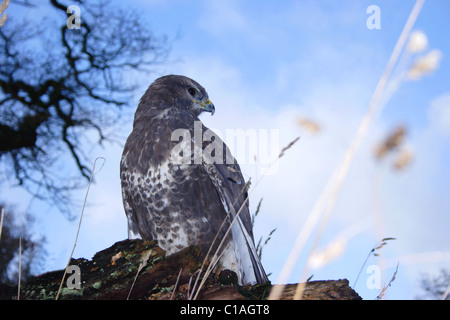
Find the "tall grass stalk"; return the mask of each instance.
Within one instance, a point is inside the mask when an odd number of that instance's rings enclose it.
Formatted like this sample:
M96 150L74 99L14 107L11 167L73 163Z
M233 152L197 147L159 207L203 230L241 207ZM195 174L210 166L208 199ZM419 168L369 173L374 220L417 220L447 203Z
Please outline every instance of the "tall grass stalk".
M347 151L342 165L339 170L336 183L328 200L318 233L315 238L311 252L315 251L321 238L330 217L341 188L353 159L356 152L359 148L363 139L366 135L369 128L370 123L375 120L375 115L381 113L382 107L386 104L379 104L384 92L390 76L408 39L415 22L423 6L425 0L417 0L399 37L383 74L378 83L369 105L369 107L358 129L357 133ZM306 277L309 272L309 258L293 299L301 299L304 291L304 284Z
M2 230L3 226L4 216L4 208L1 209L0 224L0 242L1 240Z
M368 108L360 124L357 132L345 154L342 164L338 167L336 179L332 188L331 193L326 202L324 211L318 232L314 240L311 252L315 251L325 229L342 186L354 157L368 131L370 125L374 120L376 115L380 113L385 103L381 104L379 103L384 93L390 77L410 34L412 29L425 1L426 0L417 0L396 43L385 69L376 87L369 104ZM312 253L310 253L295 294L293 299L301 299L305 285L304 283L309 272L309 261ZM279 284L273 288L268 299L279 299L283 290L284 284ZM293 252L297 257L300 252ZM324 195L322 194L319 199L319 203ZM325 188L324 193L329 190ZM315 214L314 209L311 214Z
M173 299L175 295L175 291L176 292L179 280L182 272L182 268L181 268L177 277L177 279L175 284L171 295L170 300L174 300Z
M387 244L387 241L394 240L396 239L392 237L386 237L388 238L384 238L372 248L364 261L353 284L353 288L355 288L358 280L363 269L371 255L378 256L379 256L379 254L375 252L383 247Z
M18 276L18 287L17 300L20 300L20 296L21 282L21 271L22 249L22 241L20 236L19 238L19 259Z
M208 257L213 246L218 238L218 236L222 229L225 225L226 221L229 221L229 217L233 210L234 212L234 206L239 198L243 192L249 188L249 182L247 182L243 189L232 204L231 207L223 221L214 239L211 244L203 262L193 288L192 291L192 295L194 300L196 299L202 287L206 281L209 275L212 271L220 259L219 253L221 248L233 225L238 218L239 215L243 209L247 204L249 199L249 195L253 192L264 176L266 176L271 168L280 158L284 156L287 151L301 138L297 137L290 142L287 146L282 148L279 154L275 160L268 166L266 170L261 177L260 176L253 188L248 192L249 194L243 203L235 214L227 229L225 234L211 259L206 271L197 289L197 282L200 277L204 266L208 260ZM259 260L256 262L261 263Z
M385 287L384 286L380 293L376 298L376 300L381 300L385 295L387 291L387 290L392 284L395 279L398 272L398 269L399 263L397 263L396 269L391 279Z
M442 294L441 300L446 300L447 297L450 292L450 282L446 290L443 295Z
M72 261L73 254L76 247L79 234L83 217L89 191L95 174L95 170L96 164L99 159L102 159L103 161L102 165L99 170L100 171L106 161L104 157L99 157L95 159L93 167L91 173L90 178L87 189L80 217L76 235L73 247L66 267L58 290L55 300L58 300L67 272L67 270L70 265L71 259Z
M133 289L136 282L138 276L142 269L146 267L149 259L151 255L153 250L148 250L148 251L144 257L143 257L139 266L132 284L127 296L127 299L125 300L129 300Z

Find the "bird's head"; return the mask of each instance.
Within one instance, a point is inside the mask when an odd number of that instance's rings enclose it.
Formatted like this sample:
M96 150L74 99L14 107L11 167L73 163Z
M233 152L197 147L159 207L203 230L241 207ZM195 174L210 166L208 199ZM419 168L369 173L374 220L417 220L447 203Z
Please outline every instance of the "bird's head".
M141 104L144 105L159 109L175 108L181 111L187 111L192 113L196 116L200 115L203 112L209 112L213 115L215 111L215 108L213 104L209 99L207 92L199 83L187 77L179 75L168 75L156 79L150 86L144 95L141 100Z

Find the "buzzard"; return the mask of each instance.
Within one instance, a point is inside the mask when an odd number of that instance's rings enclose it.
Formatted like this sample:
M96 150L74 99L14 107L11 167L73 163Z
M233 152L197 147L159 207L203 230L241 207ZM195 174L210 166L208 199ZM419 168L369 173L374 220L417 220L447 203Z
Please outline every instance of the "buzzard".
M128 221L129 238L142 238L148 240L157 240L160 247L169 255L191 245L199 246L203 259L209 251L213 253L218 249L219 263L220 268L235 271L240 284L264 283L268 280L257 255L254 243L251 219L249 213L247 187L238 164L223 141L203 124L199 119L199 115L203 112L214 114L215 108L209 99L206 91L199 83L187 77L178 75L167 75L157 79L151 84L142 97L135 113L133 129L126 142L121 160L120 169L123 202ZM231 224L231 231L227 232ZM223 245L219 245L223 238Z

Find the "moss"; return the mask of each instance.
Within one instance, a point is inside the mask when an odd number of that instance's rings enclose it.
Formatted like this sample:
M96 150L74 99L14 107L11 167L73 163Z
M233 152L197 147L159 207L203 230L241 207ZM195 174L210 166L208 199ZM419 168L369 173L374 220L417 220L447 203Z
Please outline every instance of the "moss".
M82 297L83 295L83 288L79 289L70 289L66 287L64 288L62 288L61 291L60 295L63 297L69 296L73 296Z
M95 289L98 290L100 289L102 285L102 281L98 281L96 282L91 286Z

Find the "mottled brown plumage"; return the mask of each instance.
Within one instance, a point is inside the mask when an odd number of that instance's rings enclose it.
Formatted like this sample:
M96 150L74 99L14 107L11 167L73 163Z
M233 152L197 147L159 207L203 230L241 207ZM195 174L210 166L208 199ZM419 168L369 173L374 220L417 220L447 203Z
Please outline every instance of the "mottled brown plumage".
M241 210L220 252L222 268L230 269L236 272L241 283L267 282L267 278L261 265L255 250L245 182L236 161L222 140L200 122L198 116L205 111L214 113L214 105L208 100L208 95L202 86L193 80L183 76L170 75L159 78L152 83L141 99L134 118L133 130L127 140L121 162L121 172L122 192L125 211L128 219L129 236L157 240L160 245L169 255L191 245L198 245L204 258L217 234L219 239L212 248L214 252L234 217ZM220 228L225 219L225 226Z

